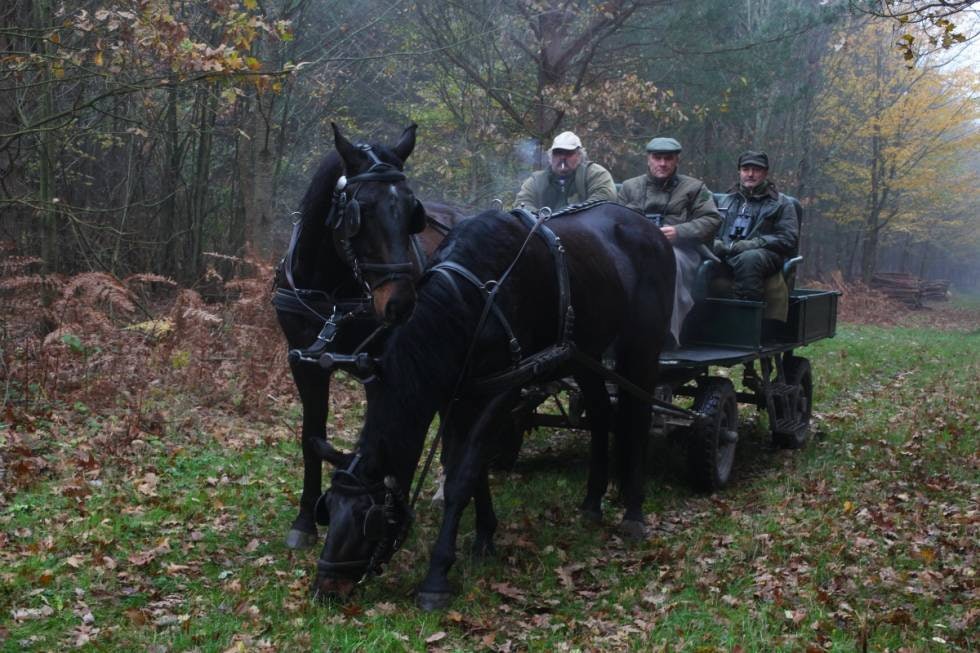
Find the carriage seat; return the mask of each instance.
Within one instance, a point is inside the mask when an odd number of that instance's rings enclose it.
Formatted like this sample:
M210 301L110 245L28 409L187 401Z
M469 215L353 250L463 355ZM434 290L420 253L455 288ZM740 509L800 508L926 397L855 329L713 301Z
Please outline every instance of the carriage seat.
M782 270L768 277L764 284L764 300L766 305L763 317L785 322L787 318L790 292L794 289L797 269L804 258L798 254L798 243L797 248L784 262ZM731 297L732 280L718 273L720 261L712 255L712 258L705 258L700 265L692 292L693 299L697 302L707 297ZM799 221L802 225L802 206L796 198L789 197L796 209ZM720 202L723 193L713 193L716 204Z

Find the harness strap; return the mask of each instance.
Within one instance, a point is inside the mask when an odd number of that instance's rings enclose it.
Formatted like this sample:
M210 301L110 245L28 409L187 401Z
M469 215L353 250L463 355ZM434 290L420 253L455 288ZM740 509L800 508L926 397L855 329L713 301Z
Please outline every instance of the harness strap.
M281 263L283 272L292 294L291 299L285 289L277 288L272 301L277 309L299 314L311 314L325 322L329 319L303 299L303 294L323 293L326 301L332 302L332 298L323 291L300 289L296 287L293 275L293 266L295 255L295 251L302 229L302 219L298 219L294 223L287 251ZM301 308L297 308L297 303Z
M476 379L469 383L465 389L466 395L493 395L501 393L511 388L523 386L537 378L544 376L550 376L558 367L572 358L575 350L575 343L568 342L549 347L524 359L515 367L506 371Z
M324 291L301 289L294 289L276 287L271 302L277 311L305 316L311 316L321 318L323 314L332 312L335 304L333 297Z
M453 261L443 261L429 269L430 273L441 273L447 277L451 283L454 293L460 304L464 301L453 276L449 272L455 272L472 285L487 295L484 311L473 337L475 341L485 323L488 309L491 310L504 330L507 337L513 364L516 365L522 358L521 348L518 340L509 321L495 300L496 292L500 285L497 281L482 282L466 267Z
M545 224L540 224L537 234L544 240L552 254L554 260L559 291L559 310L558 341L560 345L570 341L572 337L574 321L574 313L571 303L570 281L564 248L559 237ZM555 215L561 215L576 212L581 209L567 213L553 214L535 219L525 208L514 209L511 213L529 227L553 219ZM590 207L603 202L588 203Z
M478 336L495 304L496 293L505 281L523 254L537 229L543 222L537 220L530 230L513 261L487 292L487 283L481 282L474 274L462 266L450 261L444 261L429 269L426 274L440 272L452 280L449 270L456 272L487 293L486 301L455 383L451 398L441 416L440 427L431 446L421 473L416 480L416 485L409 508L414 509L438 446L444 437L446 428L449 423L453 408L463 386L469 364L476 347ZM519 343L512 336L511 345L512 355L516 349L519 354ZM454 291L461 302L461 294L453 281ZM509 330L509 324L504 320L505 329Z
M420 273L425 269L426 259L418 234L412 234L410 237L410 241L412 246L412 250L415 255L417 268Z

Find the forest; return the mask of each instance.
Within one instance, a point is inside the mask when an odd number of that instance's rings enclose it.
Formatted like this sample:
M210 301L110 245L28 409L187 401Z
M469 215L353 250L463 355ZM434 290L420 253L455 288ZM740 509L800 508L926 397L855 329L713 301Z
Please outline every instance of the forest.
M0 13L0 651L442 651L867 652L973 651L980 632L980 511L980 202L980 9L974 0L88 0L10 0ZM681 142L680 171L723 193L738 180L737 156L748 149L768 152L771 181L803 206L797 291L833 297L836 320L828 336L796 347L796 411L806 414L805 447L779 447L771 412L743 399L756 381L743 366L705 364L716 386L732 390L730 482L709 492L689 479L689 429L651 431L641 463L645 537L629 541L615 525L623 510L618 478L602 504L604 517L586 524L577 510L592 452L587 435L562 412L573 405L568 385L541 407L544 427L528 428L515 464L488 475L499 519L495 556L464 555L480 535L469 508L463 519L448 608L423 613L415 599L444 513L434 500L440 463L416 487L415 523L395 556L342 601L316 598L323 521L304 550L290 543L290 522L304 506L307 416L291 368L273 281L319 164L335 149L334 124L352 140L392 145L412 123L418 134L404 176L421 201L469 216L499 204L510 209L523 180L545 166L553 138L570 129L617 183L646 172L645 143L663 135ZM354 372L336 371L313 394L329 406L324 437L336 449L353 450L366 427L367 393ZM678 388L674 405L701 411L698 397ZM441 415L422 437L436 444Z
M64 4L43 0L7 3L0 38L5 60L0 85L0 205L4 246L54 272L157 273L188 285L201 280L208 267L207 254L277 258L285 246L292 216L319 160L332 149L331 121L365 140L394 140L404 125L417 122L420 143L409 172L422 198L447 202L475 211L499 197L508 207L522 179L542 165L543 150L558 131L574 130L591 155L620 181L644 171L642 145L654 135L672 135L683 143L682 170L721 192L733 185L737 153L752 148L769 152L778 189L799 198L805 207L803 277L826 278L835 271L867 283L877 271L906 272L975 289L978 244L975 190L978 184L976 51L964 47L973 3L944 3L951 17L901 14L897 3L797 0L667 2L662 0L463 2L158 1Z

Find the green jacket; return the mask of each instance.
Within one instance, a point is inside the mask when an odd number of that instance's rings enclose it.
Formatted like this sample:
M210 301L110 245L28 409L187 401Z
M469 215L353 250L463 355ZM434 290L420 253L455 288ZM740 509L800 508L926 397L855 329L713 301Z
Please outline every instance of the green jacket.
M760 245L784 257L792 256L798 249L800 217L797 212L792 198L778 192L774 184L767 180L752 192L747 192L739 185L734 186L727 194L719 198L718 204L725 216L723 226L718 237L727 245L738 240L756 239L760 241ZM743 215L747 224L737 234L736 222Z
M662 224L676 227L679 241L691 243L702 242L707 244L711 243L721 223L721 219L712 195L703 182L691 177L676 174L662 185L648 173L624 181L617 197L620 203L648 215L660 214L663 218Z
M534 211L547 206L555 212L569 205L594 200L603 200L616 201L616 189L612 176L605 168L594 162L583 161L577 168L569 183L562 186L558 178L550 168L534 172L522 185L516 196L514 206Z

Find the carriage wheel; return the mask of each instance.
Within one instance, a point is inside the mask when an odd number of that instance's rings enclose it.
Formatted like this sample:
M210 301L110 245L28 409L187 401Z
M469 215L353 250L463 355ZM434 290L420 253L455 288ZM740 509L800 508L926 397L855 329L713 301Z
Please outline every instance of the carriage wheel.
M699 386L693 409L703 414L705 419L701 427L691 427L687 454L690 480L697 489L711 492L722 488L730 478L738 435L738 415L735 388L730 380L711 376Z
M810 362L807 358L793 356L787 358L784 362L784 368L788 385L794 386L794 395L790 403L789 409L792 420L789 426L777 427L772 429L773 441L777 446L794 449L803 447L808 439L811 418L812 402L812 378Z

